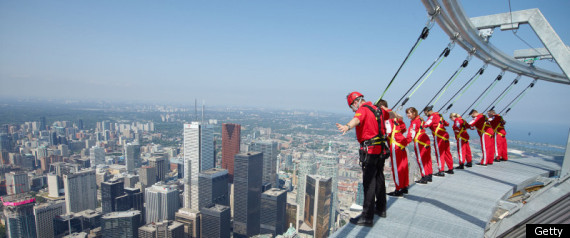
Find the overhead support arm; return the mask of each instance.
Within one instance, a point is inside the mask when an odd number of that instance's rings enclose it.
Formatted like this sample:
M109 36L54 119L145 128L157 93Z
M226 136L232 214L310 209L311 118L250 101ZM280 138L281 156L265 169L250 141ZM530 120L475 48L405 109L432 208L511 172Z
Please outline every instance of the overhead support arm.
M540 11L541 10L534 8L536 9L531 9L506 13L471 18L470 20L474 27L478 29L483 29L501 27L502 30L507 28L513 24L529 24L534 31L560 67L568 79L570 76L570 51Z
M443 6L439 4L438 0L422 0L429 15L433 17L440 26L457 44L483 61L504 70L534 78L559 83L570 84L570 80L566 75L535 67L531 67L526 64L515 59L511 56L505 54L479 36L476 28L472 25L470 20L466 16L463 10L456 0L442 0Z

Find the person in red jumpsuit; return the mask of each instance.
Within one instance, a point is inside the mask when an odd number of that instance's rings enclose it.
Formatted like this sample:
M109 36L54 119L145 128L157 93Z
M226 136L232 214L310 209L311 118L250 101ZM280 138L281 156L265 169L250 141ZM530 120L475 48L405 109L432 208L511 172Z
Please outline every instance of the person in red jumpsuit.
M458 169L464 169L464 166L472 167L472 155L470 146L469 141L470 138L467 130L470 126L463 120L459 114L455 113L450 113L450 119L454 122L452 127L454 132L457 143L458 156L459 164Z
M403 194L408 194L409 178L408 160L406 146L410 143L403 134L406 130L406 126L401 116L396 113L396 118L390 119L385 122L386 134L388 143L390 150L390 158L392 174L395 187L395 191L388 193L389 196L399 197L403 197ZM389 111L389 109L386 100L380 100L377 105L384 110Z
M420 172L421 176L422 176L420 180L416 181L416 183L421 184L426 184L432 181L432 174L433 172L432 167L431 152L430 141L429 137L426 133L423 120L418 114L417 108L410 107L406 109L406 113L407 117L411 120L407 135L408 144L413 141L416 158Z
M388 156L389 152L385 144L385 133L384 122L395 114L379 109L370 102L364 100L364 96L358 92L352 92L347 97L348 106L355 112L354 116L349 122L344 125L336 123L337 128L344 134L351 129L355 127L357 140L360 144L359 157L363 172L364 201L362 214L357 218L351 219L350 222L360 226L373 226L374 213L382 217L386 217L386 194L385 181L383 172L385 160ZM376 111L381 119L377 120L376 115Z
M493 110L489 110L487 114L488 114L490 120L489 121L490 124L495 133L495 162L506 161L508 160L507 145L506 137L506 132L504 127L505 123L506 123L502 117Z
M486 116L473 109L470 113L471 117L474 118L471 122L469 122L470 129L476 129L480 137L481 142L482 156L481 162L477 164L483 166L484 166L493 164L494 154L494 132L492 128L487 120Z
M424 109L424 112L428 117L424 125L425 127L429 127L432 131L434 139L435 153L439 168L439 172L433 175L440 176L445 176L444 172L446 173L453 174L453 161L450 150L449 135L445 129L446 126L449 126L449 123L442 118L437 112L433 112L433 106L429 106ZM445 170L445 165L447 165L448 171Z

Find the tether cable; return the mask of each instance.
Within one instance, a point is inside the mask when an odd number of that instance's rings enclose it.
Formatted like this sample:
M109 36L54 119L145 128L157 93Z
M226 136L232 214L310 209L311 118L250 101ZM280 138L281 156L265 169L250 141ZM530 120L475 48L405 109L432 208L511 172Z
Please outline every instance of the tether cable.
M485 112L489 110L492 110L496 107L492 105L494 105L498 104L512 88L512 86L516 85L521 76L522 75L518 75L508 87L500 94L499 95L484 111ZM497 101L498 100L500 101Z
M494 87L495 84L502 79L503 72L501 72L501 74L485 89L477 98L469 107L467 107L466 111L461 114L462 117L464 117L464 116L471 107L489 90L490 90L490 88Z
M390 82L380 97L375 103L376 104L380 101L388 90L400 71L409 58L415 51L421 42L422 40L426 39L429 34L429 31L433 25L433 19L430 19L430 20L422 30L421 34L420 35L414 44L414 46L412 47L402 63L401 64L395 74L392 78Z
M471 86L484 72L488 64L486 62L479 70L452 96L438 111L440 111L452 100L454 101L447 107L443 113L447 113L448 111L459 98L468 90ZM498 76L502 77L502 74ZM468 86L467 87L467 88L464 87ZM459 95L459 96L456 95L460 94Z
M400 102L416 85L423 77L424 79L420 84L402 103L401 107L402 107L406 104L409 99L415 92L431 74L439 65L450 53L451 49L453 49L454 43L455 42L452 42L448 44L448 45L442 52L432 63L416 81L404 94L394 105L392 109L396 108L396 107ZM429 74L424 78L424 77L428 72L429 70Z
M434 103L434 105L443 93L444 93L448 86L450 82L454 80L465 67L468 66L469 61L471 60L472 56L470 53L467 57L452 75L446 82L432 98L427 104L424 108L430 105L435 98L437 97L437 99ZM420 111L420 116L423 112L423 109L421 113ZM438 96L439 94L439 98Z
M511 109L511 108L515 106L526 93L529 88L532 88L537 81L536 78L535 80L513 99L503 110L501 110L500 114L507 109L505 113L505 116ZM511 107L510 105L516 100L516 101Z

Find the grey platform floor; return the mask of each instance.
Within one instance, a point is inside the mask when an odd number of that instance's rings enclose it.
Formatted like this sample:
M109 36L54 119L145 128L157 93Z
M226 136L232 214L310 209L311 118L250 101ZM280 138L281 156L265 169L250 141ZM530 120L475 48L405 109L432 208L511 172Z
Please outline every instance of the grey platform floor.
M350 223L335 232L331 237L459 237L463 238L474 237L484 237L486 227L491 218L499 200L517 190L519 186L534 180L538 176L548 176L561 169L562 157L554 158L526 157L528 158L514 159L484 167L475 165L470 168L463 170L454 169L455 174L442 177L434 177L433 182L426 185L415 184L410 187L409 192L404 198L395 198L388 196L387 211L387 218L380 218L375 216L373 227L356 226Z

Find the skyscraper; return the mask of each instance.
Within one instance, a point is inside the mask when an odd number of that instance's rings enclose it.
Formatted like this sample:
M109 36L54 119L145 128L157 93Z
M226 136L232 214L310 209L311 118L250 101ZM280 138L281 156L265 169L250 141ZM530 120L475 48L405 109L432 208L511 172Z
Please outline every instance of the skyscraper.
M89 209L95 210L97 207L97 190L96 181L95 170L85 169L78 172L73 173L64 175L64 186L65 192L66 208L67 212L78 212Z
M202 234L201 232L203 238L230 238L230 226L231 214L230 207L216 204L211 204L208 206L202 208Z
M30 187L29 183L28 174L24 172L11 172L5 174L6 180L7 195L12 195L29 192L30 191Z
M330 219L331 228L335 228L338 205L338 156L330 154L324 155L317 155L316 158L320 165L319 166L317 174L323 176L332 178L331 211Z
M177 212L175 214L175 220L178 222L182 223L184 227L184 237L201 237L201 219L200 221L201 215L199 211L193 211L188 208L182 208Z
M149 166L154 167L156 168L157 180L158 181L164 181L168 173L170 164L168 161L168 159L162 156L155 156L148 159L149 163Z
M316 173L316 167L315 158L314 154L310 153L304 153L302 156L299 164L298 175L297 194L296 199L298 215L297 218L297 223L296 227L299 228L299 221L303 219L303 214L305 203L306 179L307 175L312 175Z
M139 176L141 184L141 189L143 190L146 188L151 186L157 182L156 177L157 179L156 171L156 167L147 166L140 168L140 172Z
M108 238L121 238L125 237L134 238L138 238L138 230L140 226L140 221L141 211L132 210L130 211L114 212L103 215L101 219L102 227L102 231L103 237Z
M90 155L90 161L91 167L95 167L100 164L105 164L105 149L97 146L93 146L95 147L91 147L89 157Z
M142 192L137 188L125 188L124 190L124 194L115 198L115 211L126 211L130 209L138 210L144 213L144 209L143 205L144 201Z
M179 193L175 186L164 185L160 183L158 183L148 188L146 188L144 197L146 205L146 223L162 221L163 220L173 220L175 217L175 213L179 208Z
M35 203L35 198L33 198L24 194L15 195L2 197L2 201L4 206L4 215L6 223L7 233L8 237L25 237L36 238L36 228L33 207Z
M304 214L304 222L303 226L307 226L311 228L313 232L313 236L318 238L323 237L328 237L330 232L330 226L332 183L332 178L316 175L307 175Z
M261 194L261 223L260 230L261 234L271 234L274 236L279 235L283 233L287 227L286 218L286 201L287 199L285 190L277 189L278 188L273 188Z
M261 193L262 177L263 155L258 152L250 152L246 153L240 153L235 155L234 162L235 169L234 180L234 236L241 237L248 237L259 234L260 230L260 207Z
M66 212L65 207L65 200L53 201L55 202L45 203L34 207L34 212L36 227L36 233L41 235L41 237L50 238L54 238L54 232L53 219L57 216L64 214Z
M277 142L273 141L262 141L260 142L253 142L250 147L249 150L263 153L263 171L262 184L270 183L272 188L278 188L277 177Z
M184 208L190 208L193 210L199 210L199 193L198 188L199 182L198 180L199 172L214 168L214 150L213 127L212 125L202 124L199 122L193 122L190 124L184 124Z
M140 146L138 143L130 144L132 143L127 143L124 147L124 151L126 167L128 172L133 172L136 168L140 168L142 163L140 155Z
M222 126L222 167L228 171L229 177L229 182L233 184L234 170L234 158L235 154L239 153L241 140L240 141L241 131L241 125L237 124L227 123L223 123Z
M218 168L213 168L208 170L202 171L199 175L199 206L200 210L204 207L213 204L218 204L222 205L229 206L228 178L228 174L227 170Z
M101 183L101 190L102 210L103 214L109 213L115 211L116 211L116 198L124 194L124 181L115 179L110 181Z

